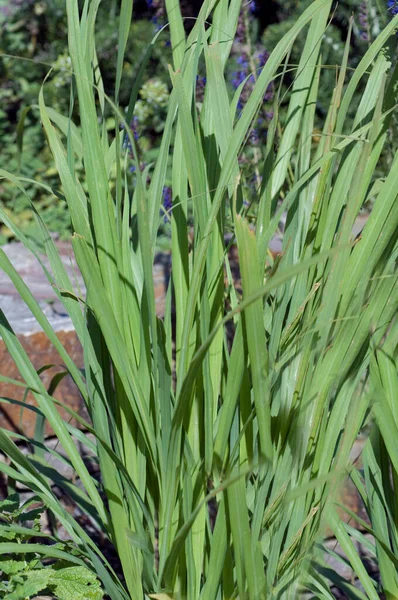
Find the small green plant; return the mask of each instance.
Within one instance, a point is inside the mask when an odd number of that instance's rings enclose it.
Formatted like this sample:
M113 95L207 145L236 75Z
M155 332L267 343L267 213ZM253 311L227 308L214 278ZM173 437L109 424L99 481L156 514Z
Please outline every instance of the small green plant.
M39 497L33 497L22 503L19 494L15 493L0 502L0 589L1 597L11 600L26 600L36 597L39 592L51 594L59 600L102 600L103 594L100 584L94 573L85 566L76 549L67 542L56 541L53 537L42 532L41 521L44 509Z

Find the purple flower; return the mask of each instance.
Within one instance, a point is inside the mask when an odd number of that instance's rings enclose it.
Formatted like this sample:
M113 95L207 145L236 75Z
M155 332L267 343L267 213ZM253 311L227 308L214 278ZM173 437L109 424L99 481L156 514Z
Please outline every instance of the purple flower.
M144 162L141 162L139 168L140 172L143 172L148 163ZM129 167L129 171L132 173L136 172L136 165L132 165Z
M237 108L239 112L244 108L256 84L258 74L267 62L269 58L269 54L265 48L261 46L257 47L256 52L248 54L250 46L249 41L250 37L247 28L250 21L250 16L256 12L259 3L253 1L251 2L245 1L241 9L238 21L237 31L233 49L236 59L236 69L232 74L232 78L231 82L234 89L241 89L241 93L237 104ZM266 104L270 103L274 96L274 84L271 82L263 96L264 104L260 109L260 113L263 119L253 129L250 135L250 139L253 145L259 144L261 139L266 136L267 123L269 120L269 115Z
M255 128L253 128L250 133L250 141L253 146L258 146L260 142L260 139L258 130Z
M156 14L155 16L153 16L151 20L155 27L154 28L156 33L161 30L163 26L161 22L159 22L159 18Z
M272 82L271 82L268 87L264 95L264 101L266 102L271 102L274 96L274 87Z
M162 0L146 0L147 7L153 14L151 20L155 27L156 32L161 29L163 25L164 9L164 5Z
M268 60L270 55L268 51L265 49L264 49L257 54L257 59L259 67L259 68L263 68L265 64L266 64Z
M247 79L246 83L244 87L237 107L241 110L247 101L254 86L256 78L254 73L250 73L249 58L246 52L242 52L236 59L239 67L233 74L232 85L236 89ZM254 60L256 67L256 72L257 71L263 68L269 58L269 53L264 48L256 53ZM271 82L264 95L264 102L271 102L274 96L274 86Z
M130 128L136 141L139 139L138 126L138 122L137 117L133 117L133 119L131 123L130 124ZM127 134L124 137L123 144L123 148L129 150L127 151L132 152L132 146L128 137ZM120 128L123 130L124 128L124 124L121 124Z
M248 76L249 68L249 63L248 56L246 52L242 52L237 58L238 69L233 73L233 77L232 84L236 90L246 78Z
M123 142L123 148L129 150L127 151L132 152L132 147L128 137L126 135L125 138Z
M133 133L135 140L138 140L139 136L138 131L138 119L135 115L130 125L131 130Z
M241 44L244 44L246 41L246 30L243 11L241 10L238 21L236 33L236 41Z
M166 185L163 189L163 201L162 205L163 209L162 211L163 215L163 219L165 223L169 222L170 220L169 214L172 208L172 191L171 187L167 186Z
M232 82L233 87L236 89L240 86L240 85L245 79L247 75L244 71L236 71L235 73L234 71L234 76Z
M359 9L358 18L360 37L365 41L369 41L369 35L368 8L367 1L365 0L359 4Z
M196 100L199 102L203 102L205 89L207 80L205 76L203 76L197 75L196 80Z
M398 0L388 0L387 3L387 7L392 16L396 16L398 13Z

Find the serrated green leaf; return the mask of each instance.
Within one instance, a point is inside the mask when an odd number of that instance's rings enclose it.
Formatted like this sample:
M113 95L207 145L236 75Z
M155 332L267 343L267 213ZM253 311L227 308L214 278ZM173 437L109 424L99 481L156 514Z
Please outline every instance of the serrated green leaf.
M95 574L87 568L83 567L69 567L51 571L48 581L48 585L56 595L59 600L102 600L103 594L100 584Z
M17 535L14 531L8 530L2 527L0 527L0 541L3 540L11 540L15 539L16 535Z
M25 560L15 560L12 559L8 560L4 560L0 561L0 571L9 575L17 573L26 570L27 564Z
M41 591L47 588L48 581L49 577L50 569L42 569L35 571L31 571L25 574L26 579L20 583L17 584L11 594L7 595L7 600L24 600L36 596Z

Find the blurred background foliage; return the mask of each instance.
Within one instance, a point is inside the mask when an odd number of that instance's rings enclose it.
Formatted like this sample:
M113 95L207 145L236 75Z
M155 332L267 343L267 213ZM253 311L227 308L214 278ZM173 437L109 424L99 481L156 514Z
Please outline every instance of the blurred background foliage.
M70 223L65 203L38 185L45 182L55 191L60 187L43 134L36 107L38 94L43 78L53 69L45 87L46 104L67 116L69 110L71 87L70 62L67 53L67 30L64 0L0 0L0 166L32 180L27 186L30 197L50 229L65 239L70 233ZM266 62L269 53L311 0L292 0L270 1L258 0L243 3L238 31L228 68L228 78L231 84L231 100L236 89L246 80L238 105L238 112L248 97L257 72ZM350 67L356 66L368 45L389 18L389 4L379 0L342 0L331 15L322 62L322 91L316 108L320 121L324 118L337 75L335 65L341 62L350 16L355 18L351 44ZM166 115L170 84L167 67L171 54L167 29L160 36L146 69L131 125L141 152L143 169L155 160ZM120 101L122 107L128 104L130 93L148 44L155 34L166 22L163 0L136 0L134 4L134 15L130 40L125 59ZM266 140L267 128L277 99L282 114L289 101L289 88L294 72L288 69L281 88L277 81L264 97L264 108L259 115L240 161L247 184L247 203L250 207L250 188L261 184L261 177L255 168ZM102 0L97 24L98 56L106 93L112 97L114 89L119 0ZM28 235L34 235L34 222L29 202L9 184L0 181L0 202ZM187 32L191 28L202 1L181 1ZM301 51L300 38L292 50L289 61L292 66L298 63ZM199 77L197 84L197 103L199 111L206 81ZM12 240L12 233L4 226L0 226L0 244ZM116 125L110 110L106 122L111 135ZM23 153L18 152L18 131L22 130L23 121ZM167 210L169 190L165 188L165 205ZM392 130L390 147L392 151L394 136ZM387 162L391 159L387 154L382 160Z

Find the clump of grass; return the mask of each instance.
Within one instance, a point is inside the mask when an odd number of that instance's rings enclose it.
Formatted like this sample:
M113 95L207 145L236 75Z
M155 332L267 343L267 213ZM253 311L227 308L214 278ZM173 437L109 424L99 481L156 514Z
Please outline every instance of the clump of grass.
M59 416L55 404L0 310L0 332L44 418L49 421L84 489L68 483L67 489L108 538L121 562L124 577L118 577L100 549L54 496L46 468L31 455L23 455L7 432L0 432L0 448L12 462L0 467L6 474L30 487L67 531L112 600L173 597L191 600L229 598L297 598L303 589L317 590L318 597L330 599L329 581L311 560L314 544L321 537L338 488L347 473L350 449L371 409L368 396L361 393L371 360L377 374L374 349L381 349L397 310L398 157L382 179L374 176L395 106L396 72L391 59L398 16L378 36L353 73L347 74L350 33L321 135L313 137L323 40L332 4L330 0L314 0L269 56L242 110L238 108L240 90L230 99L223 73L236 31L241 1L205 0L192 32L186 37L178 1L165 0L174 60L170 70L172 88L159 156L151 171L150 185L142 169L133 133L128 128L141 82L139 76L132 84L131 102L125 110L117 104L132 8L130 1L122 0L114 98L106 96L96 58L95 22L99 1L86 1L80 12L77 0L67 0L69 43L74 79L72 103L78 101L80 121L75 123L46 106L44 84L39 99L41 119L59 176L73 227L72 247L88 291L84 299L73 287L41 218L36 214L52 273L49 277L74 324L84 350L84 372L77 369L58 340L34 298L0 249L0 262L64 361L86 403L101 473L100 487L90 474L74 443L75 430ZM270 84L275 90L274 115L256 165L263 181L257 192L254 230L247 221L239 160ZM171 189L172 272L163 320L156 317L152 271L169 160L172 166ZM303 30L307 30L306 43L295 75L286 121L279 122L280 89L292 45ZM232 278L224 236L231 226L238 249L243 298L230 288L227 315L223 269ZM282 256L274 261L267 248L284 210L287 214ZM370 195L375 198L371 215L358 241L350 233L359 211ZM206 84L200 114L195 102L197 70L201 58L206 66ZM347 126L347 114L357 85L367 82L354 124ZM104 119L110 108L125 128L110 141ZM126 134L134 157L136 178L133 189L127 183ZM35 249L4 213L1 218L30 249ZM24 191L24 181L2 169L0 174ZM86 190L75 173L76 160L83 161ZM188 237L188 206L194 223L192 242ZM232 323L232 344L226 338Z

